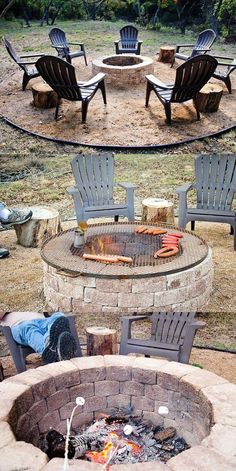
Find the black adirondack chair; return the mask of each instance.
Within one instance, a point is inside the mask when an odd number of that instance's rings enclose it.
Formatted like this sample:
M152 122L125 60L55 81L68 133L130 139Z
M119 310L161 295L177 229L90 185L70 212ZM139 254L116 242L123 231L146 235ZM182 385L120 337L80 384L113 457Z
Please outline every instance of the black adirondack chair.
M30 54L18 56L11 44L6 38L3 38L3 42L10 56L24 72L23 76L22 85L22 90L26 90L25 89L28 83L31 79L39 76L39 73L35 67L28 67L35 64L36 60L44 54L39 53L35 54ZM36 58L38 58L34 60L31 59ZM26 59L28 60L23 60Z
M200 54L201 55L210 51L212 45L216 38L216 35L214 31L210 29L206 29L200 33L197 39L195 44L177 44L175 54L172 65L173 65L175 59L179 59L185 61L190 58ZM180 49L183 48L190 48L188 47L192 48L192 50L190 54L184 54L180 53Z
M50 31L49 35L49 39L50 37L52 47L56 49L59 57L64 58L65 58L67 62L71 63L72 59L74 58L83 56L86 65L87 67L87 61L85 47L83 43L71 42L67 42L66 36L64 31L59 28L54 28ZM76 46L80 46L80 50L75 52L71 52L69 46L72 46L70 45Z
M90 218L99 217L110 217L115 216L116 222L119 216L126 216L130 222L134 220L134 195L135 185L123 182L119 183L114 183L114 158L113 154L103 153L98 155L80 154L71 161L71 165L76 184L76 186L67 188L68 193L73 197L76 215L78 223L81 221L86 221ZM118 203L114 203L114 187L119 186L126 192L125 201Z
M127 25L120 29L120 39L114 42L116 50L116 54L131 53L133 53L137 55L140 55L140 51L142 43L143 42L138 40L138 29L132 25Z
M195 335L197 330L205 327L205 323L200 321L195 321L195 312L157 312L150 315L145 315L125 317L121 318L121 328L120 355L126 355L132 353L144 354L146 356L159 356L183 363L188 363ZM132 326L136 321L151 320L151 335L149 339L143 339L132 337Z
M175 83L171 85L164 84L153 75L147 75L146 102L145 106L148 106L151 91L154 91L158 99L160 100L164 107L166 115L167 123L171 125L171 103L182 103L195 98L197 94L208 81L211 77L215 70L217 65L217 60L207 55L199 55L190 59L176 69L176 74ZM194 102L197 114L197 119L200 119L200 114L196 103Z
M231 78L230 76L232 72L236 69L236 59L235 59L231 57L222 56L218 56L214 55L218 62L218 66L225 66L225 68L223 71L222 69L217 67L216 71L214 72L213 77L224 82L230 94L232 93L232 89ZM228 60L229 61L231 62L229 64Z
M58 57L50 56L44 56L39 59L36 64L36 67L39 73L42 77L58 95L58 100L55 113L55 119L57 119L59 110L60 98L62 98L71 101L82 101L82 123L86 122L87 111L89 102L94 96L98 89L100 89L102 93L104 104L106 104L106 93L104 80L105 74L99 73L87 82L77 82L75 70L74 66L71 64Z
M232 209L234 195L236 192L236 154L227 155L222 154L220 155L197 155L195 161L195 184L185 184L176 190L179 196L179 228L185 228L188 222L191 221L191 230L194 230L195 225L195 221L205 221L227 223L231 225L231 233L234 233L234 250L236 250L236 211ZM197 203L195 208L188 207L187 195L190 190L195 190L197 199Z

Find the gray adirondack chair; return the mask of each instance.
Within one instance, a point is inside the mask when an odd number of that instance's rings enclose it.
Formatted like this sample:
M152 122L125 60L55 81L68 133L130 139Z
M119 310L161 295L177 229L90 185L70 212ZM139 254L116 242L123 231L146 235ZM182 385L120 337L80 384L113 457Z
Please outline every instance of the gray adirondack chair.
M40 75L36 68L35 69L34 65L37 59L43 55L39 53L35 54L30 54L18 56L11 44L6 38L3 38L3 42L6 48L6 49L10 56L24 72L22 82L22 90L24 91L28 83L32 78L36 78Z
M232 58L233 57L221 56L217 56L213 56L216 57L218 62L218 66L225 66L225 67L222 71L222 68L217 68L213 75L213 77L224 82L230 94L232 93L232 91L231 76L230 78L231 73L235 71L236 67L236 59Z
M27 346L23 346L17 343L12 335L11 328L8 326L0 326L0 330L1 330L4 336L11 354L17 371L19 373L26 371L27 367L26 366L26 360L27 356L35 352L31 347ZM71 332L75 340L77 345L76 356L82 356L82 354L79 340L75 323L75 315L70 314L68 317ZM47 313L45 313L45 317L49 317Z
M125 216L131 221L134 220L134 193L135 185L128 183L114 183L114 155L108 154L88 155L80 154L71 161L71 165L76 184L76 187L70 187L66 189L73 198L77 221L86 221L90 218L99 217L111 217L115 216L116 221L120 215ZM126 191L126 202L122 204L114 204L113 192L114 187L118 185Z
M212 45L216 38L216 35L214 31L210 29L206 29L199 34L195 44L177 44L174 58L172 64L173 65L175 59L178 59L186 61L190 58L200 54L204 54L209 51L210 51ZM191 53L187 55L180 52L181 47L182 48L192 48L192 49Z
M73 42L68 42L66 38L65 32L59 28L52 28L52 29L49 34L49 39L50 37L52 47L56 49L59 57L64 58L68 61L67 62L71 63L72 59L75 58L83 56L86 65L87 67L87 61L85 47L83 43ZM80 51L71 52L69 46L72 46L71 45L80 47Z
M138 353L147 356L159 356L183 363L188 363L194 339L197 329L201 329L205 327L205 323L200 321L195 321L195 312L157 312L150 315L131 316L121 318L121 328L120 355L126 355L129 353ZM151 335L149 339L143 339L132 337L132 323L144 320L151 320Z
M116 50L116 54L131 53L138 55L140 55L140 51L142 43L143 42L138 40L138 29L132 25L127 25L120 29L120 39L114 42Z
M171 126L171 103L182 103L192 99L197 113L197 119L200 119L200 114L194 99L203 86L208 82L216 68L217 64L217 60L208 55L199 55L188 60L183 64L180 65L176 70L175 84L165 84L152 75L146 75L147 82L145 107L148 107L151 90L153 91L164 107L166 116L167 123Z
M236 211L232 209L234 195L236 192L236 154L226 155L222 154L220 155L197 155L195 161L195 184L185 184L176 190L179 196L179 228L185 228L187 223L191 220L191 230L194 230L195 225L195 221L205 221L227 223L231 225L231 233L234 233L234 248L236 251ZM195 190L197 199L196 208L188 207L187 195L190 190Z

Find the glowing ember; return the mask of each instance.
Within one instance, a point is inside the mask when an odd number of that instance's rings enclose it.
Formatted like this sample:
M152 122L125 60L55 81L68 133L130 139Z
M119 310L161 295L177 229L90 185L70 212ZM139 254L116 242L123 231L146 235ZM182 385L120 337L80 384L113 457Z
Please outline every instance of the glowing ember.
M124 447L129 447L134 455L140 454L142 447L130 440L128 440L122 436L123 432L121 431L112 431L108 433L110 439L106 442L103 450L101 451L86 452L85 456L91 460L89 461L95 462L100 464L104 464L108 462L111 456L111 453Z
M87 452L85 455L86 457L90 459L90 461L95 462L101 464L106 464L109 459L111 452L115 447L111 441L108 441L105 446L103 450L99 452L93 451L95 452Z

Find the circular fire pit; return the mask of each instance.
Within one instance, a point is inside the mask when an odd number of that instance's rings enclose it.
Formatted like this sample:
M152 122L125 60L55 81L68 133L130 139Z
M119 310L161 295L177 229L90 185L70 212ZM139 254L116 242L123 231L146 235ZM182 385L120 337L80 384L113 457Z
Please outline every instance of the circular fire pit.
M179 254L173 257L162 259L156 259L152 256L160 247L162 237L152 235L135 233L137 223L109 223L105 224L95 224L88 227L86 245L80 249L75 249L73 245L74 239L74 229L63 232L48 240L43 246L41 255L44 261L44 292L49 308L54 310L61 309L67 312L73 311L82 313L91 312L115 312L119 314L134 312L140 313L161 310L167 311L200 310L207 302L211 292L213 275L212 262L212 254L206 243L200 238L187 231L182 232ZM83 253L99 254L117 254L132 258L133 264L117 263L105 264L101 262L83 259ZM176 228L168 228L168 233L176 232Z
M102 72L106 74L106 78L105 79L107 83L111 83L115 85L138 84L145 81L145 75L154 73L154 67L153 60L149 57L133 55L123 54L125 55L118 55L95 59L92 64L93 73L97 73Z
M16 375L1 383L1 409L0 418L1 440L1 470L8 471L18 468L39 471L63 470L63 458L56 458L47 464L48 459L45 453L39 449L40 435L48 432L51 427L64 434L67 422L76 403L76 397L83 396L86 404L77 407L72 422L72 434L79 432L82 425L97 419L102 413L109 414L113 407L126 408L132 406L135 414L155 425L175 428L179 436L185 439L191 448L168 460L165 465L157 455L154 462L135 464L111 465L111 471L140 469L144 471L181 471L185 470L230 471L235 470L235 432L236 428L235 407L236 386L224 379L208 371L191 366L164 360L107 355L94 357L75 358L69 361L54 363ZM77 459L70 463L75 471L103 470L105 466ZM163 404L168 410L167 415L160 415L160 408Z

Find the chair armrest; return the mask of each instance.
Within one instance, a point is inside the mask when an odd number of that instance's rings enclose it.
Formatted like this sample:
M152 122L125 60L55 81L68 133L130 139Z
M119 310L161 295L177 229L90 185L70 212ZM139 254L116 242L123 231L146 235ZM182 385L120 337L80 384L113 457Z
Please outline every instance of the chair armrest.
M137 40L138 44L142 45L143 43L143 41L138 41Z
M24 65L32 65L36 63L36 61L18 61L18 65L21 65L19 64Z
M169 89L173 88L173 85L169 85L165 84L158 79L153 75L146 75L146 79L152 84L159 87L160 88L165 89Z
M235 59L233 57L223 56L219 55L211 54L212 57L222 59L229 60L233 61Z
M179 52L179 49L182 47L192 47L192 48L196 45L194 44L177 44L176 47L176 52Z
M191 190L194 189L194 184L186 184L182 185L183 186L177 188L176 191L179 194L186 193Z
M120 182L115 185L118 186L119 186L125 189L136 189L137 187L137 186L131 183L124 182Z
M45 55L45 53L36 53L38 54L33 54L21 55L20 58L36 57L46 56Z
M79 88L84 88L89 87L93 85L96 85L97 84L104 79L105 75L104 73L99 73L87 82L84 82L83 85L78 85L81 87Z
M71 187L67 187L67 191L70 195L79 194L80 194L78 188L70 186Z
M151 316L149 315L138 315L140 316L132 315L134 316L129 316L121 317L121 322L126 321L130 323L140 320L144 320L149 318Z
M51 47L58 49L63 49L67 48L67 46L53 45L51 43Z
M192 326L197 329L202 329L206 326L206 322L202 321L195 321L191 323L191 327Z
M66 43L69 45L75 45L84 46L84 43L70 42Z

